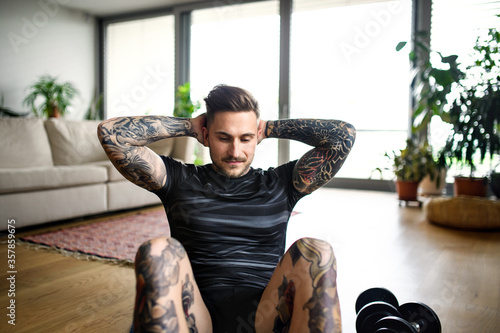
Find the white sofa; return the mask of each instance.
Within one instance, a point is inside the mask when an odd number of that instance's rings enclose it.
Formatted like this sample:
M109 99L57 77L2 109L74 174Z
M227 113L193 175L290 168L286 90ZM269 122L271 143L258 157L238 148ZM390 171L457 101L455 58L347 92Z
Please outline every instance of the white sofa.
M129 182L115 169L105 154L96 136L98 121L70 121L52 118L47 120L32 118L0 118L0 210L2 230L7 229L7 219L15 219L17 228L102 213L151 205L160 203L159 199L153 194ZM196 139L185 137L180 137L157 142L149 147L158 153L170 156L186 163L193 163Z

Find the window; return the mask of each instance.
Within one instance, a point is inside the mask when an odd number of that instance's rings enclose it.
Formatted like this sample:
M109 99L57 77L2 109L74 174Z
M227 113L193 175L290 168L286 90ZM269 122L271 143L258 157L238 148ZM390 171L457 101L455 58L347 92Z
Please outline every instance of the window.
M222 84L238 86L248 90L256 97L259 102L262 119L278 119L279 37L280 22L278 1L266 1L262 2L216 7L193 11L191 19L191 44L190 77L192 92L192 99L201 101L215 85ZM253 166L265 168L277 165L277 140L264 140L257 148Z
M409 102L409 63L407 55L394 50L399 41L409 40L411 32L411 0L391 1L350 1L348 6L344 1L294 0L291 33L291 92L290 111L292 117L329 118L350 121L357 129L357 136L355 145L343 168L338 173L338 177L359 178L369 178L375 168L385 165L384 152L404 147L407 135ZM291 159L298 158L311 147L292 141L291 146Z
M471 60L469 56L472 51L477 37L483 34L490 28L498 28L500 20L496 15L500 14L500 2L488 0L433 0L432 5L431 28L431 49L440 52L444 55L449 55L453 54L458 55L458 59L463 71ZM432 120L430 130L430 141L435 151L438 150L444 146L447 138L452 132L452 125L444 123L435 116ZM488 173L488 166L486 162L481 170L478 164L478 172ZM447 174L450 177L459 173L459 170L452 170ZM448 180L452 182L452 177Z
M411 0L384 1L380 0L294 0L291 25L290 84L290 117L333 118L349 121L357 127L357 139L354 148L338 176L349 178L369 178L375 168L385 165L384 153L404 146L407 135L409 111L409 64L407 53L394 51L398 42L411 39ZM217 83L240 86L252 92L259 101L263 119L278 119L280 40L279 0L248 2L220 2L209 8L191 10L189 76L192 100L201 102L202 109L198 112L205 112L203 98ZM108 117L144 114L172 115L174 87L174 16L163 16L108 24L105 31L105 106ZM278 140L265 140L258 146L253 166L266 168L278 164ZM290 158L297 159L310 147L292 140Z
M106 101L105 105L107 117L125 116L153 114L172 115L174 102L174 16L162 16L153 18L142 19L108 24L106 28L105 61L105 85Z

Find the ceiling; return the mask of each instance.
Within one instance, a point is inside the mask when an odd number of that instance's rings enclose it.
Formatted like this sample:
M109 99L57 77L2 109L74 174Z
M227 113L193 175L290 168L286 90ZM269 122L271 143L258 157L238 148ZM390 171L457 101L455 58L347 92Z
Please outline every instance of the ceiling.
M160 8L164 8L179 4L185 4L200 1L198 0L121 0L73 0L65 2L65 6L73 9L80 10L93 16L101 17L119 15L135 12L154 10Z

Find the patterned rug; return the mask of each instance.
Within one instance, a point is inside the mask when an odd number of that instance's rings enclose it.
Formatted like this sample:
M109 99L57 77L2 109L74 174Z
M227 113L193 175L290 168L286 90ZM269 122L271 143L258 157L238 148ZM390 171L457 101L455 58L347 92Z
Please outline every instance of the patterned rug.
M158 209L110 219L105 221L74 227L66 228L58 231L23 237L19 238L31 247L40 247L55 250L63 254L89 260L103 260L125 265L132 265L138 247L147 240L158 237L164 237L170 234L166 216L162 207Z

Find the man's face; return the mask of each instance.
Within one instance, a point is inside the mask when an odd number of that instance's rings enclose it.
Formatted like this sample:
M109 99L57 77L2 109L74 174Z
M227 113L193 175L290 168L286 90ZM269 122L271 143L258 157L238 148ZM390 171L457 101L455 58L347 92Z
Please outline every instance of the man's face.
M259 133L257 117L254 111L244 111L240 112L220 112L216 113L212 123L207 126L209 127L204 129L204 136L205 144L209 147L210 153L214 168L218 172L232 178L237 178L243 176L248 172L254 157L255 150L258 140Z

